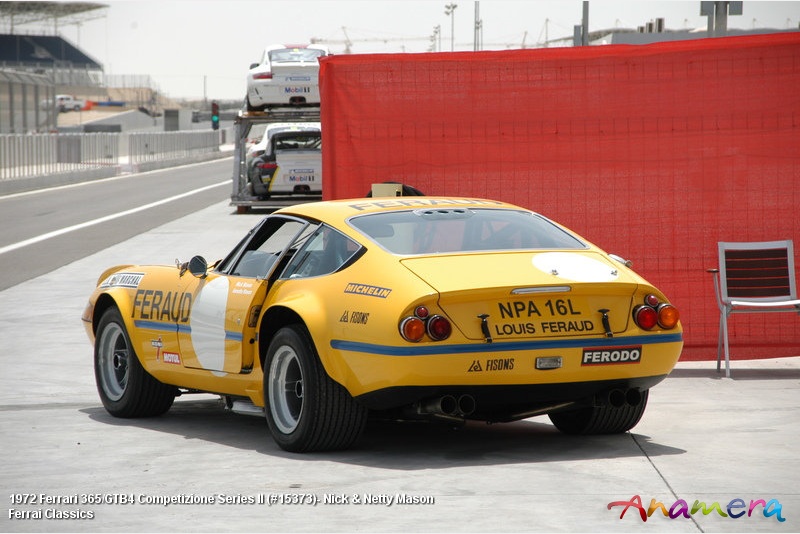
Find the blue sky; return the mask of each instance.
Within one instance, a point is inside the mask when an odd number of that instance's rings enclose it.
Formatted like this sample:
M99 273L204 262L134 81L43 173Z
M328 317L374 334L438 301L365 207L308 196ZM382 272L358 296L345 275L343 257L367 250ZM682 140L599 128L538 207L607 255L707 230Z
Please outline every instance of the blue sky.
M85 21L80 25L60 25L58 32L104 65L107 74L126 75L150 75L160 90L173 98L193 98L206 96L210 99L244 98L247 67L259 58L264 47L273 43L307 43L313 38L326 39L334 53L343 53L345 32L352 42L352 53L423 52L429 50L435 26L441 27L441 49L449 52L452 38L455 50L472 50L476 2L472 0L232 0L228 1L172 0L154 1L110 0L103 17ZM484 50L537 45L545 40L572 36L573 26L582 22L582 0L481 0L478 4L483 27ZM626 0L590 0L590 30L613 28L634 28L663 16L668 29L705 28L708 20L700 15L700 1ZM797 28L800 21L800 1L751 1L744 1L743 15L730 17L728 27L749 29L754 27ZM54 32L51 26L24 25L16 27L15 33ZM445 4L457 4L453 18L445 14Z

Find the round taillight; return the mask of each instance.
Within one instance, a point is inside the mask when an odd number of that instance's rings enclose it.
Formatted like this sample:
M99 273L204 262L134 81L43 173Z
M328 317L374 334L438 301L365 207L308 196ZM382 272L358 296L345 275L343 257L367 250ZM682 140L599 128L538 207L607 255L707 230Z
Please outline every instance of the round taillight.
M649 306L638 306L634 309L633 314L634 320L639 327L645 330L652 330L658 323L658 314L655 309Z
M658 313L658 325L665 329L673 329L677 326L679 319L679 312L674 306L665 303L659 306L657 311Z
M423 337L425 333L425 324L419 317L407 317L400 322L400 332L404 339L411 342L419 342Z
M415 310L415 312L414 312L416 316L422 319L426 319L429 315L430 313L427 307L423 306L418 306Z
M646 304L654 308L658 306L659 302L658 298L656 295L652 294L648 294L644 299L645 304Z
M444 317L437 315L430 317L427 323L427 330L428 334L433 340L440 341L448 338L452 331L452 327L449 321Z

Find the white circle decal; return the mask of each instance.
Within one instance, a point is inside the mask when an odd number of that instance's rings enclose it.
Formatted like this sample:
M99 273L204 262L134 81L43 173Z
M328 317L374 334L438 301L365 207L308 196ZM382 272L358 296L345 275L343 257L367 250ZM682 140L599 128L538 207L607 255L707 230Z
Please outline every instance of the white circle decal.
M533 266L545 273L564 279L579 282L608 282L618 279L618 271L606 263L579 253L552 252L535 255L532 260Z
M200 291L192 307L190 319L192 344L201 368L211 370L223 370L225 357L225 316L229 287L228 279L224 276L220 276L207 283Z

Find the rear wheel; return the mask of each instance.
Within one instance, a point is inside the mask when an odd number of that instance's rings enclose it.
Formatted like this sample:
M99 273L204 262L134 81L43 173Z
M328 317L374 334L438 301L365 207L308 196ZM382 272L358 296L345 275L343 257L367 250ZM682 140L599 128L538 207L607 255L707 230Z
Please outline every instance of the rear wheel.
M128 418L157 416L166 412L171 406L177 393L177 388L163 384L150 375L142 366L135 353L118 308L109 308L102 316L98 325L94 353L96 383L101 401L108 412L115 417Z
M266 107L264 106L253 106L250 101L248 96L246 96L245 101L246 109L248 112L257 111L264 111Z
M367 417L367 410L355 401L346 390L327 375L319 359L310 336L305 328L299 325L291 325L278 331L270 344L264 366L264 390L267 420L273 438L282 449L292 452L304 452L345 449L353 445L363 432Z
M560 431L569 434L612 434L626 432L635 426L641 418L645 410L650 390L643 391L630 394L631 399L639 402L607 403L601 406L594 406L579 409L548 414L551 421Z

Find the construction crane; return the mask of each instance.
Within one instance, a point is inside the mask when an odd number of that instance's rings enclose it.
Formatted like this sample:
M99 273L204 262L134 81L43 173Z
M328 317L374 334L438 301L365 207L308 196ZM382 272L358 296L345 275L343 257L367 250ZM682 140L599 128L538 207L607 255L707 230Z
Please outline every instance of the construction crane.
M352 52L351 48L354 42L379 42L384 43L395 42L418 41L431 41L431 36L419 37L390 37L384 38L380 37L351 39L348 34L345 26L341 27L345 39L331 39L314 37L310 38L310 43L315 44L340 44L345 46L343 54L351 54Z

